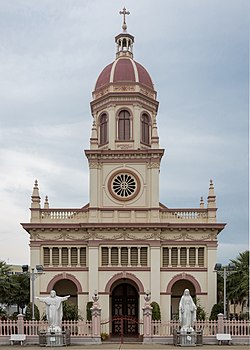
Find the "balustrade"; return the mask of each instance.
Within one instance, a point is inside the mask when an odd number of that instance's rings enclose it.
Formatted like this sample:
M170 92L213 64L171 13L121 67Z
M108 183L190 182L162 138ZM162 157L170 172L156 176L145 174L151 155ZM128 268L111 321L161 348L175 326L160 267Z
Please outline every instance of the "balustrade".
M40 216L42 221L50 221L48 222L55 221L77 221L87 219L87 212L80 209L41 209L40 213L42 214Z
M182 209L167 209L161 211L161 217L163 221L167 220L171 222L187 221L196 222L207 222L208 218L208 214L207 209L186 209L188 210Z
M40 331L46 330L48 326L46 321L27 321L21 320L21 325L15 320L0 320L0 343L1 341L1 336L9 336L13 334L19 334L19 328L22 327L23 331L26 336L38 336ZM84 321L81 320L77 321L63 321L62 326L63 330L69 329L72 337L78 337L91 336L92 332L92 325L91 321ZM249 320L243 320L239 321L235 320L223 320L223 328L224 332L232 335L233 336L244 336L248 337L250 332L249 328L250 324ZM152 337L163 336L172 336L174 330L179 328L179 321L151 321L151 331ZM218 332L218 321L204 320L206 321L197 321L195 324L195 329L203 331L203 337L210 336L215 336ZM109 321L105 322L101 321L101 332L109 333ZM142 334L142 323L141 323L140 334Z

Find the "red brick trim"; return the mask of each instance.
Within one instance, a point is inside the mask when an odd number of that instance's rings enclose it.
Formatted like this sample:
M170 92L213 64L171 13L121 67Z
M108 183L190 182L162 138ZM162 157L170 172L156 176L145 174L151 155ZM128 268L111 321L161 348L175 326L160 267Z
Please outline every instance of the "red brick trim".
M47 286L47 293L51 293L50 292L53 288L55 284L55 283L63 279L67 279L71 281L76 285L77 289L77 294L82 293L82 287L80 283L76 278L76 277L71 274L66 273L62 273L53 277L50 281Z
M190 281L194 286L195 290L195 294L201 294L201 288L199 282L191 275L184 272L182 273L177 275L173 277L169 283L168 283L166 291L166 294L170 294L171 295L172 288L175 283L180 280L184 279Z
M134 282L136 285L140 294L143 294L144 292L144 288L142 283L134 274L130 273L126 273L126 271L123 271L123 272L115 274L108 282L105 287L105 292L109 294L110 294L112 286L116 281L124 279L128 279Z

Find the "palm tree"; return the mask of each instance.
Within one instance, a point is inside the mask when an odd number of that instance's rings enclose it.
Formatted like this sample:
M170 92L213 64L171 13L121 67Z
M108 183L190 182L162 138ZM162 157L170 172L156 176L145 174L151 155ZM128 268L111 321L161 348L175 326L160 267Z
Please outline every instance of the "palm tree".
M11 292L11 286L10 275L11 269L4 261L0 261L0 302L4 304L8 304L11 305L7 302L8 300L8 298Z
M228 282L227 286L228 294L228 300L232 300L235 303L239 302L243 309L244 302L248 301L249 291L249 251L246 251L239 254L237 258L231 261L235 267L235 272L229 275L227 280Z

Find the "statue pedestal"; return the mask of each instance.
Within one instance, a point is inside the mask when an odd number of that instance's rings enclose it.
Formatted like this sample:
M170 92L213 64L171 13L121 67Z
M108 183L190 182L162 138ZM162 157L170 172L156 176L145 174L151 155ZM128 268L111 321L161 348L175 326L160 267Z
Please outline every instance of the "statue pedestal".
M191 346L202 345L203 341L202 336L202 331L186 331L183 330L179 331L175 331L173 335L174 339L173 344L177 346Z
M195 346L196 344L196 332L194 331L180 331L180 336L179 334L180 340L180 346Z
M53 347L53 346L57 347L70 345L70 332L60 331L62 332L40 332L39 335L39 345L42 346L48 346Z

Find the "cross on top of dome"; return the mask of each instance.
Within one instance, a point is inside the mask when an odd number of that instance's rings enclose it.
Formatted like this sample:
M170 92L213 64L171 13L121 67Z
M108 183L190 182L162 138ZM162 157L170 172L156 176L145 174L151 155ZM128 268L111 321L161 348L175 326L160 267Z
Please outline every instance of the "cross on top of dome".
M127 29L126 19L126 15L129 15L130 13L131 12L127 11L125 7L124 7L122 11L119 12L119 14L123 15L123 23L122 28L125 33Z

